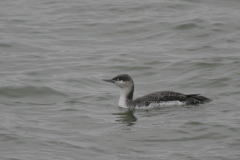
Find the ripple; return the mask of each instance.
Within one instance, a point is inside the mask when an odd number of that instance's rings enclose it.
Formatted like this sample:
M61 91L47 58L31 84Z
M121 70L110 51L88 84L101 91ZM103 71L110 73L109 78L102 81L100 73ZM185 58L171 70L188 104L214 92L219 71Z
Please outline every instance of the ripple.
M195 28L200 27L194 23L185 23L187 24L182 24L175 27L174 28L174 29L179 30L186 30Z
M7 87L1 87L0 90L0 96L4 97L15 98L27 97L38 96L46 96L53 95L64 96L68 96L65 94L54 90L54 89L47 87L35 87L31 86L15 87L9 86Z
M204 124L200 122L193 121L191 122L187 122L186 125L191 125L195 126L204 125Z
M214 139L220 139L228 137L229 136L225 136L220 134L216 132L213 132L209 133L203 133L205 134L189 137L184 137L186 136L178 138L161 139L147 139L147 138L143 140L138 140L136 141L152 142L164 142L179 141L195 141L207 139L211 140Z
M67 109L62 109L59 111L70 112L74 112L78 111L78 109L70 108L65 108Z
M8 48L13 46L10 44L4 43L0 43L0 47Z

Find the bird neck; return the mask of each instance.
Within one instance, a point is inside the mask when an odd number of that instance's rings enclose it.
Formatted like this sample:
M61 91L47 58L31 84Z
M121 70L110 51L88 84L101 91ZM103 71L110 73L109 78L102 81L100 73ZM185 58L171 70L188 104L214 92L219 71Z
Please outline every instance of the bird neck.
M121 107L126 108L130 107L133 99L134 87L135 86L130 86L132 87L126 87L121 89L120 94L119 103L117 104Z

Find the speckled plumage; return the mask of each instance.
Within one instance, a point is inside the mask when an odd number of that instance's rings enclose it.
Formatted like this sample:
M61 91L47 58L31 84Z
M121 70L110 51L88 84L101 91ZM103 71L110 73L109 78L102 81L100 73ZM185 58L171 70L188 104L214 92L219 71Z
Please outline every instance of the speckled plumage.
M152 104L160 104L166 102L176 101L181 102L187 105L195 105L197 104L211 101L211 99L205 97L198 94L192 94L186 95L181 93L169 91L164 91L152 93L138 98L134 100L133 99L134 87L134 83L132 79L129 75L125 74L124 74L116 76L112 79L108 80L104 80L104 81L113 83L121 88L121 92L119 102L119 106L124 107L132 108L139 107L146 107L151 105Z
M148 106L152 103L159 103L173 101L177 101L185 103L188 105L193 105L208 101L210 101L211 100L207 98L199 95L198 94L186 95L181 93L169 91L160 91L162 92L157 92L149 94L146 95L138 98L130 102L129 104L131 107L142 106Z

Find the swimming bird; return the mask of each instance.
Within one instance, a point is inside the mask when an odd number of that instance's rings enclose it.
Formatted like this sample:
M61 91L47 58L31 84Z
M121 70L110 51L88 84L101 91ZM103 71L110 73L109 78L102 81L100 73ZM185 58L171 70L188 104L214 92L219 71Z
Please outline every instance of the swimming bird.
M166 105L169 103L174 102L180 105L180 104L193 105L197 105L197 104L211 101L211 99L205 97L200 95L201 94L188 94L186 95L178 92L168 91L164 91L152 93L138 98L134 100L133 101L134 87L134 82L131 77L127 74L122 74L110 79L103 79L103 81L109 82L114 84L121 88L119 101L118 105L119 107L128 108L139 108L143 107L160 106L165 104Z

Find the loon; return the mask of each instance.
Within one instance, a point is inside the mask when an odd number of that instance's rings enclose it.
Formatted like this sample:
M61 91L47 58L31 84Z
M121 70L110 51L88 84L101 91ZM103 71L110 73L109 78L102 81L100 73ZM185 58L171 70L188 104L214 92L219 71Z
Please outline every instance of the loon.
M164 91L152 93L138 98L134 100L133 99L134 87L134 83L131 77L127 74L122 74L110 79L103 79L103 81L109 82L114 84L121 88L120 95L120 97L118 105L119 107L128 108L138 108L154 106L161 106L161 104L172 102L177 102L177 104L192 105L197 105L197 104L211 101L211 99L205 97L200 95L201 94L190 94L186 95L181 93L170 91Z

